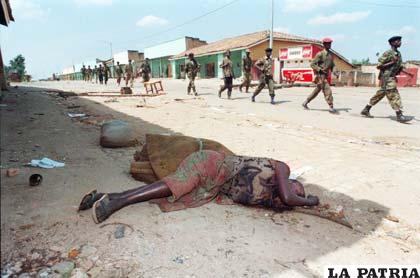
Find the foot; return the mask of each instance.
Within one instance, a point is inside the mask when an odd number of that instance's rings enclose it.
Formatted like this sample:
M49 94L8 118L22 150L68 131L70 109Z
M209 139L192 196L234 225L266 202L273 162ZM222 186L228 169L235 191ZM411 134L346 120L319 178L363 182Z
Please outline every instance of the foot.
M369 110L370 108L371 107L367 106L361 111L361 115L365 116L366 117L373 118L372 115L371 115Z
M93 190L84 195L80 204L79 205L78 211L85 210L92 208L93 204L98 200L105 194L101 193L98 193L96 189L94 190Z
M306 102L302 103L302 107L307 110L309 110L308 103L305 101Z
M95 202L93 206L92 215L94 222L98 224L106 220L106 219L116 210L112 208L110 199L109 198L108 194L106 194L102 196L102 198Z
M221 91L218 92L218 97L221 98Z
M337 110L335 108L331 107L330 106L329 111L330 113L335 114L337 113Z
M242 92L242 86L239 86L239 91Z
M252 96L251 100L253 101L251 102L255 102L255 96Z
M401 123L405 123L410 121L414 118L413 117L405 116L401 113L399 114L397 114L397 121Z
M196 92L193 94L196 96L198 96L198 93Z

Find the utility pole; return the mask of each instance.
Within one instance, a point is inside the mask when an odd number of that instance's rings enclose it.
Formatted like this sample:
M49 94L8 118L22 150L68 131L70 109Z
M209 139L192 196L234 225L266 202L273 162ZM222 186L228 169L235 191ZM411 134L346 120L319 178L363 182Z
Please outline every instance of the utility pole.
M274 0L271 0L271 25L270 36L269 47L272 48L273 48L273 37L274 15Z

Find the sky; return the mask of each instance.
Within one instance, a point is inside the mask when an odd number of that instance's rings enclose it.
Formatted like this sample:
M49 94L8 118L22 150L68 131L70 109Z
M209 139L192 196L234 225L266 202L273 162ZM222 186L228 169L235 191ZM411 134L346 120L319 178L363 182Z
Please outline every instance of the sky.
M185 36L197 37L210 42L225 38L268 29L271 27L271 0L84 0L10 0L16 22L12 22L7 28L0 25L0 44L5 65L19 53L26 58L27 70L35 79L48 77L55 73L60 73L66 67L99 58L109 58L111 53L110 44L114 53L126 50L142 50L146 47ZM405 60L420 59L420 0L401 0L397 1L379 0L274 0L274 30L317 39L327 36L334 39L333 48L349 60L367 58L374 62L377 60L376 53L386 51L389 47L387 40L392 35L403 35L403 44L400 50Z

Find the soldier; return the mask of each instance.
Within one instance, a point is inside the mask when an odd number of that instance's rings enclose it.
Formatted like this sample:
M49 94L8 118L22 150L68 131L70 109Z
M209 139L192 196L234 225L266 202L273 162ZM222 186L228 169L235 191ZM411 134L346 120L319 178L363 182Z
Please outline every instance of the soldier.
M97 65L95 65L93 71L94 76L95 74L95 82L97 85L98 81L98 70Z
M318 95L321 90L323 91L325 99L330 108L329 109L329 113L337 113L333 106L333 99L332 92L327 80L331 73L335 65L333 59L333 55L331 49L332 39L328 38L325 38L322 40L324 48L325 49L317 53L315 57L311 63L311 68L314 70L316 87L312 93L308 97L306 101L301 104L305 109L309 109L308 104L311 101Z
M239 89L242 93L242 87L245 86L246 90L245 92L248 93L249 88L251 81L251 74L252 64L252 60L250 56L250 50L248 49L246 49L246 56L243 58L242 63L242 67L244 75L244 79L242 84L239 87Z
M129 62L125 67L125 80L126 88L128 85L129 80L130 82L130 87L133 87L134 83L134 79L133 70L132 60L129 60Z
M110 72L109 68L105 62L104 62L103 70L104 82L106 86L107 84L107 82L109 78Z
M222 63L219 67L223 69L224 84L219 90L218 94L219 98L221 98L221 94L226 88L228 91L228 99L231 99L232 88L233 84L233 79L235 78L233 70L233 64L231 59L230 58L231 53L228 49L225 53L225 57L222 62Z
M262 90L267 85L269 90L269 94L271 98L271 104L275 104L274 99L275 95L274 90L274 82L273 78L272 71L273 60L271 56L272 54L272 49L270 48L266 48L265 53L266 53L266 57L264 57L258 60L255 64L255 66L259 69L260 73L259 78L259 84L252 97L252 102L255 102L255 98Z
M90 64L87 69L87 81L91 82L92 78L92 74L93 72L90 66Z
M100 84L103 84L104 72L104 68L103 70L102 64L100 64L98 70L98 76Z
M396 77L399 73L403 72L412 77L414 76L410 73L406 72L403 67L401 53L397 50L401 45L401 36L393 36L388 41L391 46L391 49L384 52L378 60L378 65L377 67L380 71L379 76L380 84L380 88L361 112L361 115L368 117L372 117L369 110L382 99L386 96L393 110L396 111L397 120L403 123L412 120L412 117L407 117L402 114L402 107L401 98L397 88L397 81Z
M196 91L195 84L194 82L198 72L200 68L200 66L195 59L193 53L189 53L188 57L189 59L185 66L185 70L189 80L188 88L187 89L187 93L190 94L191 92L191 88L193 91L195 96L197 96L198 95Z
M142 64L141 64L140 68L140 72L142 76L143 82L148 82L150 79L150 74L151 70L149 62L149 58L146 58Z
M83 80L86 81L86 68L84 64L81 69L81 72Z
M121 65L120 64L118 60L117 63L117 64L115 68L115 71L117 79L117 85L120 86L121 79L123 74L123 70Z

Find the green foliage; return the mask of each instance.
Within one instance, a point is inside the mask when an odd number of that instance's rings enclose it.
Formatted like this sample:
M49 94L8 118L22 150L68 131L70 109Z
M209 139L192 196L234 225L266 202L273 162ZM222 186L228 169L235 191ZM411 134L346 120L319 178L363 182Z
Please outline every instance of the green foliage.
M369 58L365 58L367 59L356 60L358 59L353 59L352 62L353 65L369 65L370 63L370 62Z
M25 58L20 54L10 61L10 65L7 70L9 72L14 72L18 74L20 80L23 80L25 73L26 75Z

